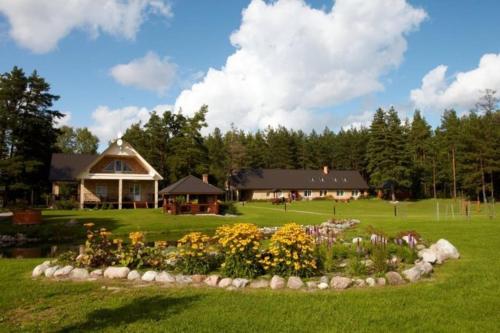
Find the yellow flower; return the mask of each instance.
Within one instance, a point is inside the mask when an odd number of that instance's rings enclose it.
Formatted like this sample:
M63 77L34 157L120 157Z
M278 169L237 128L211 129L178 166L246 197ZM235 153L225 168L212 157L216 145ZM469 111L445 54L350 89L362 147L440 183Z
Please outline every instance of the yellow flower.
M87 228L91 228L96 224L92 223L86 223L83 225Z

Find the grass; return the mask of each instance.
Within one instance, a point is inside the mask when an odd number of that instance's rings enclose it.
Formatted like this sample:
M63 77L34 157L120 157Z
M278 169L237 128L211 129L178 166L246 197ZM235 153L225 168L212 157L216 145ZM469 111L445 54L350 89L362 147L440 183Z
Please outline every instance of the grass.
M500 313L500 218L488 219L483 206L479 214L474 208L471 220L459 217L445 219L446 206L452 201L441 201L441 220L436 222L435 205L431 200L405 203L398 218L393 216L393 206L375 199L336 205L336 216L360 218L363 227L371 224L390 233L411 229L417 230L426 238L433 241L443 237L449 240L461 251L462 258L437 267L432 279L406 286L369 289L352 289L341 292L332 291L311 293L305 292L247 290L232 292L202 288L168 288L156 286L139 288L124 282L105 282L110 288L102 289L103 283L36 280L31 280L30 271L41 259L0 259L0 332L41 331L70 332L74 331L223 332L241 332L256 331L271 332L398 331L419 332L423 331L444 332L499 331ZM262 225L277 225L290 221L302 223L319 223L334 215L332 202L312 201L291 204L285 213L283 208L264 203L253 203L239 208L243 215L232 218L183 216L179 217L165 216L158 211L148 210L125 211L45 212L44 221L53 227L73 217L81 222L93 221L109 227L114 234L123 235L136 230L147 230L149 238L167 238L192 230L212 231L217 225L239 221L252 222Z

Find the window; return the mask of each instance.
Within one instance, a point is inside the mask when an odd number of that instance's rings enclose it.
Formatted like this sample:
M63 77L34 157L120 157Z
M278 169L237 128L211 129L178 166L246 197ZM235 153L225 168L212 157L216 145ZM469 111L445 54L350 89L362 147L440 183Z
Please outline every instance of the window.
M320 193L321 198L322 197L326 196L328 191L326 190L321 190Z
M99 199L103 199L107 198L107 186L105 185L96 185L96 189L95 193L96 195Z
M121 160L115 160L111 162L104 168L104 171L118 173L132 173L133 171L129 164Z
M304 197L310 197L312 195L312 191L310 190L305 190L304 193Z
M344 191L342 190L337 190L336 193L337 196L343 196L344 195Z
M357 190L353 190L352 193L353 196L358 196L359 195L359 191Z

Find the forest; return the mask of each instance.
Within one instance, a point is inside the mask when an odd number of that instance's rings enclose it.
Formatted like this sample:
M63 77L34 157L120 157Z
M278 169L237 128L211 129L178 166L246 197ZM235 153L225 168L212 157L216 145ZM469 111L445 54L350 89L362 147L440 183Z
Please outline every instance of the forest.
M204 106L191 117L180 111L152 112L147 123L135 123L124 132L123 139L131 144L164 178L163 185L169 184L189 174L198 175L208 172L212 183L222 187L231 173L242 168L264 168L317 169L327 166L333 169L357 169L370 184L372 194L379 190L391 199L446 197L465 197L486 202L499 196L496 190L500 184L500 119L499 98L494 90L485 90L473 109L460 115L454 110L444 110L439 125L433 128L417 109L411 119L401 120L395 108L376 109L370 126L359 128L345 128L335 132L326 127L320 133L314 130L307 132L280 127L246 132L232 125L230 130L224 132L217 128L204 135L209 125L205 120L210 106ZM59 97L50 93L50 85L35 72L28 76L20 69L14 66L13 71L0 75L0 193L3 205L20 201L41 203L49 192L48 175L51 154L55 152L76 153L96 153L99 139L86 128L58 127L57 123L64 115L52 107Z

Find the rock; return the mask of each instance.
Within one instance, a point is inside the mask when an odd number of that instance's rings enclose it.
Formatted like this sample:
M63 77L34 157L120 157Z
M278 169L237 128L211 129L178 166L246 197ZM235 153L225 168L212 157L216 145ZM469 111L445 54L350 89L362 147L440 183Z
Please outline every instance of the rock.
M417 244L416 248L418 251L422 250L426 248L425 245L421 244Z
M232 280L232 285L237 288L242 288L246 287L246 286L249 282L249 280L248 279L240 278L236 278Z
M320 283L326 283L328 286L329 282L329 278L326 276L322 276L320 279Z
M256 279L258 280L254 280L250 283L249 287L254 289L258 289L265 288L269 287L269 281L264 279Z
M88 273L87 269L81 268L75 268L70 272L69 277L72 279L79 280L83 280L88 278L89 276L89 271Z
M422 259L422 261L433 264L437 261L437 257L435 252L430 249L423 249L418 252L418 257Z
M322 290L327 289L328 289L329 286L328 283L322 282L318 284L318 288Z
M64 277L70 274L70 273L73 269L73 267L69 265L67 265L55 271L53 276L57 278L62 277Z
M271 278L270 285L271 289L275 290L276 289L281 289L285 287L285 279L277 275L275 275Z
M365 287L366 285L366 283L364 279L355 279L354 283L356 286L357 287Z
M155 280L155 281L165 283L172 283L176 282L176 278L171 274L167 272L163 271L156 275Z
M400 274L394 271L393 271L386 273L385 276L389 285L400 285L405 283L403 278L402 278Z
M102 277L103 275L103 270L101 269L95 269L97 270L93 270L90 274L91 277Z
M38 277L44 274L45 270L50 267L50 261L45 261L45 262L41 264L36 266L33 271L32 273L32 277Z
M353 237L352 243L355 244L361 244L363 241L364 240L360 237L355 237L354 239Z
M156 271L150 271L152 270L145 272L141 278L142 281L149 282L155 281L156 278L158 274Z
M196 275L192 275L191 278L193 283L201 283L206 279L206 275L194 274Z
M66 223L65 226L75 226L79 225L78 221L76 219L72 219Z
M433 267L430 263L423 261L422 261L418 263L417 262L416 267L417 267L423 271L421 272L425 275L429 274L433 271Z
M300 277L294 276L290 276L287 283L287 287L291 289L299 289L303 287L304 286L304 282L302 281Z
M457 249L448 241L444 239L440 239L438 242L430 246L430 250L432 250L436 255L438 264L439 263L441 263L449 259L457 259L461 256L460 255Z
M192 278L191 277L186 275L183 275L179 274L181 275L176 275L175 278L176 282L182 284L188 284L192 282Z
M234 286L231 285L227 287L226 290L232 291L238 289Z
M231 285L232 283L232 279L230 278L224 278L222 279L221 279L218 285L221 288L225 288Z
M373 265L373 261L371 259L367 259L365 260L361 260L361 263L365 265L367 267L372 267Z
M380 277L376 279L376 284L382 286L386 285L386 279L382 277Z
M310 289L317 289L318 287L318 283L315 281L307 281L306 284L307 288Z
M415 266L411 268L403 271L402 273L405 278L411 282L415 282L420 279L422 274L422 270Z
M376 282L374 278L370 277L368 277L365 281L368 286L370 287L374 287L376 284Z
M339 276L334 276L336 277L333 277L330 283L330 286L335 289L344 289L348 288L351 285L352 281L350 278L343 277Z
M130 271L131 270L127 267L107 267L103 273L104 278L115 279L126 279Z
M132 281L139 280L141 279L141 275L137 270L133 270L131 271L130 271L127 277L127 279Z
M205 284L212 287L216 287L219 281L220 277L219 275L209 275L204 281Z
M49 278L53 277L54 273L61 267L56 265L56 266L51 267L47 268L44 272L45 277Z

